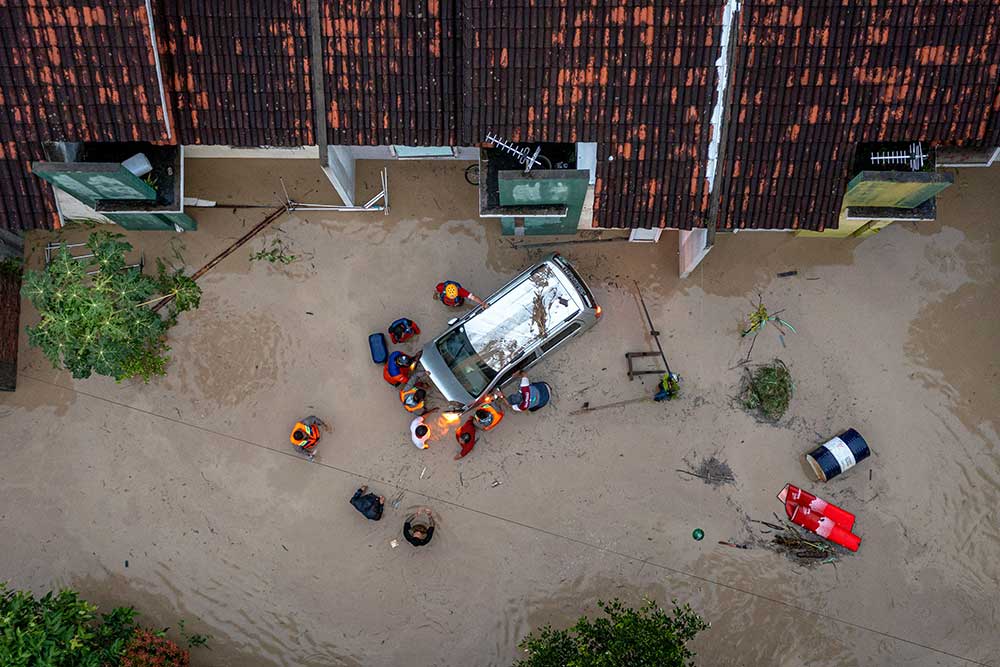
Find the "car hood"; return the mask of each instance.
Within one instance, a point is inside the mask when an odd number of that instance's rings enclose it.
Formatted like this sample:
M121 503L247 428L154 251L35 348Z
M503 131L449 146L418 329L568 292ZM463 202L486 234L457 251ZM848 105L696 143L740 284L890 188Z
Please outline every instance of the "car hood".
M459 382L447 365L433 342L424 346L420 360L420 365L428 374L431 381L447 401L461 404L464 408L468 407L475 401L476 397L470 395Z

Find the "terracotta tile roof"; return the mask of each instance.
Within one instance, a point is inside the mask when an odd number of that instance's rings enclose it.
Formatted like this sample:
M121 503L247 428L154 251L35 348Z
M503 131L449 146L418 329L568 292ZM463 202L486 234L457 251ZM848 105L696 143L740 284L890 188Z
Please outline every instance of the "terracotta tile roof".
M718 51L723 0L693 0L666 4L662 2L614 3L539 3L522 0L465 3L467 90L461 135L468 143L482 142L488 129L517 140L598 142L598 165L595 192L595 221L601 226L643 227L668 226L687 228L701 224L708 207L705 168L709 138L709 120L715 92L714 59Z
M597 219L605 226L669 225L687 228L700 223L707 206L704 166L708 141L707 122L714 94L713 50L719 39L722 0L692 1L669 10L656 1L605 11L592 3L575 9L525 1L417 0L376 3L364 0L325 3L324 27L330 143L478 145L490 130L517 140L600 142L596 203Z
M364 145L461 145L457 130L462 101L462 40L458 12L461 0L395 0L376 2L369 0L329 0L323 3L323 27L329 143Z
M169 81L176 100L180 143L246 146L297 146L313 144L309 46L305 0L249 0L234 2L205 2L201 0L173 0L165 2L160 38L171 71Z
M709 209L705 175L724 0L641 0L627 5L604 0L321 0L329 143L455 145L479 144L489 129L517 140L597 141L599 153L595 213L600 226L705 225ZM722 194L720 225L733 227L818 229L835 225L849 164L858 143L881 139L977 146L1000 144L1000 0L883 0L879 2L744 0L737 16L730 89L731 117L722 143L725 168L714 186ZM4 225L15 229L51 226L55 218L48 186L26 172L45 140L141 140L243 145L299 145L313 143L307 0L175 0L153 3L168 106L164 119L144 0L0 0L0 193Z
M850 165L860 142L917 140L956 146L1000 145L1000 4L994 0L974 2L951 0L919 2L897 0L867 3L818 1L808 3L773 0L745 0L739 14L739 46L735 54L732 118L728 128L728 158L721 182L725 197L719 226L739 228L798 228L819 230L836 226Z
M28 173L30 161L42 159L41 142L49 140L146 141L169 141L158 83L145 4L142 0L108 0L98 3L70 0L50 4L28 0L5 0L0 8L0 193L5 227L12 229L51 228L56 218L49 187Z

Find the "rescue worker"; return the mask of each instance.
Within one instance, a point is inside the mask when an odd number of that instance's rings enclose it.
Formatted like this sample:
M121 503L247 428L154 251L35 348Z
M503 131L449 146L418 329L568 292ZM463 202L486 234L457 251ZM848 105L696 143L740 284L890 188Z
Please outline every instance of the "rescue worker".
M476 427L484 431L489 431L496 427L500 422L504 415L503 411L496 406L494 402L487 402L476 409L473 419Z
M533 383L529 381L524 371L518 373L521 378L519 388L519 392L508 396L507 399L513 410L518 412L525 411L535 412L548 404L551 394L551 390L548 384L544 382L537 382Z
M290 435L290 442L297 451L305 454L310 461L314 460L315 456L315 451L321 436L320 429L329 430L329 426L316 416L309 416L297 422L293 428Z
M427 441L430 437L430 430L424 421L424 417L421 415L412 420L410 425L411 437L414 446L421 450L429 448Z
M434 298L441 301L444 305L452 307L459 307L464 304L465 298L485 308L486 304L483 301L461 286L458 282L450 280L446 280L437 284L435 290Z
M653 399L657 402L672 400L680 391L679 383L680 377L674 373L666 373L662 378L660 382L657 386L657 391L654 395Z
M419 328L416 323L408 318L399 318L390 324L387 330L393 343L400 344L421 333Z
M415 363L414 359L402 352L398 351L394 351L389 356L384 366L383 376L386 382L394 386L399 386L404 384L408 381L412 368Z
M435 527L435 521L432 513L429 508L423 507L417 509L406 518L404 523L403 532L404 538L413 546L418 547L426 545L431 541Z
M458 460L464 457L472 451L476 443L476 425L471 417L456 431L456 439L461 449L459 453L455 455L454 460Z
M411 387L407 386L400 390L399 396L404 408L411 413L415 413L422 412L425 407L426 392L424 388L417 386Z

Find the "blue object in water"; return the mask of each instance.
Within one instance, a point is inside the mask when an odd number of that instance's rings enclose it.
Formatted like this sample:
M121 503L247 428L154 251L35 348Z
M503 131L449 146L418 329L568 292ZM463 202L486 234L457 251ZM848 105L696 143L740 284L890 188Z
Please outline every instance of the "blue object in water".
M370 335L368 339L372 360L376 364L385 364L388 355L388 352L385 335L379 332Z
M528 411L535 411L547 405L550 399L550 388L548 384L544 382L536 382L529 385L529 392ZM508 398L508 402L512 405L519 405L521 401L521 393L512 393Z
M826 482L845 472L870 456L870 449L866 441L855 429L851 428L825 443L806 455L806 461L812 468L818 480Z

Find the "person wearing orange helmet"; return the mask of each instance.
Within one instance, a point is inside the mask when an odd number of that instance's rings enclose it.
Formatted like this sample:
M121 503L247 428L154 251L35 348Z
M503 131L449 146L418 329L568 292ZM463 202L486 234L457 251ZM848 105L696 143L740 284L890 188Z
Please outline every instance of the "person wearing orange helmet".
M414 368L418 357L412 357L400 351L393 351L388 357L383 368L383 377L386 382L396 387L398 387L407 383Z
M445 305L451 307L459 307L464 304L465 298L485 308L486 304L480 299L462 286L456 281L446 280L436 285L435 290L434 298L441 301Z

